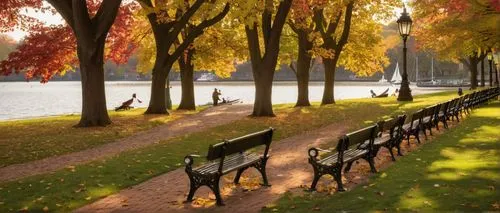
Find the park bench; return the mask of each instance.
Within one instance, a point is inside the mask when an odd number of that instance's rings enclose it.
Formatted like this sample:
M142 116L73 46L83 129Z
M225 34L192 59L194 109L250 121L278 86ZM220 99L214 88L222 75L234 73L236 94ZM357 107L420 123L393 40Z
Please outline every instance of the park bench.
M339 139L339 141L336 147L336 152L334 153L328 150L324 150L319 148L311 148L308 150L309 162L312 166L314 171L314 178L310 190L312 191L316 190L317 183L322 176L327 174L332 175L337 183L337 191L345 191L342 182L342 169L345 164L346 166L343 172L348 172L355 161L359 159L364 159L370 164L371 172L376 172L374 164L373 144L377 133L377 124L357 131L347 134ZM328 154L320 159L318 157L320 152L326 152Z
M255 168L261 173L263 181L263 186L270 186L267 179L266 170L266 164L269 157L268 153L272 139L274 128L268 129L241 137L229 140L213 145L209 146L206 158L209 163L193 168L194 157L201 157L197 155L189 155L185 157L184 161L186 165L185 170L190 180L190 189L187 198L188 202L192 201L194 194L199 187L204 186L208 186L214 193L217 201L217 205L224 205L220 194L219 181L221 176L237 170L237 172L233 182L238 185L241 174L247 169L251 167ZM249 150L262 146L266 146L262 153L250 152Z
M439 115L439 110L441 106L442 105L438 104L436 105L435 105L425 108L423 114L421 121L421 127L425 137L427 139L426 129L427 130L429 130L429 134L432 135L433 135L432 130L433 127L436 127L437 123L436 121Z
M412 114L412 115L409 123L403 125L403 129L404 137L407 138L408 144L409 146L410 142L410 137L413 136L416 138L418 143L420 143L419 133L421 129L421 122L424 111L422 109Z
M450 105L450 101L449 101L442 104L438 114L438 119L437 123L442 122L445 129L449 128L448 127L447 121L449 120L447 110L448 112L448 106Z
M402 115L394 118L389 119L378 122L378 131L379 129L378 136L374 142L374 158L382 146L388 149L391 155L393 161L396 161L393 152L393 148L397 148L398 155L402 157L400 145L403 139L403 131L402 127L406 119L406 115Z

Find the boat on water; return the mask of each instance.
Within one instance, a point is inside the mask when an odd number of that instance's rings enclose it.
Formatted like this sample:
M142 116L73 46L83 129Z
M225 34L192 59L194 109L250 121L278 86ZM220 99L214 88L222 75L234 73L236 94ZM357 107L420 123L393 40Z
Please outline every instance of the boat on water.
M380 83L387 83L388 81L389 80L385 79L385 75L383 73L382 78L377 82Z
M214 74L210 73L203 73L200 77L195 80L195 81L200 82L212 82L217 80L217 78Z
M399 63L397 63L396 66L395 70L392 77L390 81L392 84L396 84L397 85L401 84L402 80L402 77L399 70Z

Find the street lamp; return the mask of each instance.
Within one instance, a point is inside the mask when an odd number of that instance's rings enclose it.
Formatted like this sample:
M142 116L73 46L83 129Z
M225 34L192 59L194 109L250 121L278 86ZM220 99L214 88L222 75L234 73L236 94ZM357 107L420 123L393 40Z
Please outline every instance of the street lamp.
M403 52L403 71L402 80L400 88L398 97L397 101L412 101L413 99L409 85L407 70L407 50L406 43L407 39L410 35L412 23L412 20L406 10L405 6L403 12L397 21L399 30L399 32L402 38L404 43Z
M500 64L500 51L497 50L497 51L493 57L494 57L496 66L495 67L495 77L496 75L495 80L496 78L495 83L497 87L500 86L499 84L498 77L498 69L500 68L498 68Z
M489 64L489 86L491 87L493 86L493 82L492 71L493 73L492 65L493 55L491 51L489 53L488 51L487 57Z

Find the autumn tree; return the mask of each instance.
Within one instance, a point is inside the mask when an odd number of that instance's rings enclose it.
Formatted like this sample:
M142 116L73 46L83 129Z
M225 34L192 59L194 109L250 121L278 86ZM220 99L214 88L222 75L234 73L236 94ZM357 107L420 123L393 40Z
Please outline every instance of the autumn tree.
M292 5L292 8L289 19L287 23L292 32L295 34L296 40L294 41L285 41L283 45L288 45L292 44L295 48L292 55L296 55L296 57L290 58L289 66L295 74L297 79L298 96L297 98L296 107L303 106L310 106L309 97L309 92L308 88L309 84L309 73L314 62L312 53L313 45L313 40L311 37L314 30L314 22L312 21L313 9L313 2L306 0L295 0ZM285 35L289 34L285 29ZM295 64L290 60L296 60Z
M495 1L481 0L456 0L452 1L436 0L423 2L419 1L413 2L415 21L415 34L420 48L434 52L441 59L452 61L459 61L466 65L470 72L470 76L471 88L475 89L478 85L477 77L478 71L478 65L486 56L487 52L494 48L500 47L500 43L498 19L500 12L500 7Z
M235 10L239 12L234 14L235 18L239 20L245 27L245 32L247 40L248 48L252 69L255 87L255 97L252 116L274 116L272 105L272 84L275 71L277 64L280 45L280 40L283 28L292 4L292 0L283 0L279 1L267 0L248 1L242 0L238 0L235 6Z
M199 70L205 70L214 72L217 76L224 77L229 77L231 72L235 70L236 61L243 58L242 53L245 47L240 40L244 39L235 31L242 30L229 21L225 21L215 27L209 28L187 48L178 60L178 69L180 73L182 90L181 99L178 109L189 110L193 110L196 108L194 94L194 81L193 77L195 68ZM192 29L188 26L182 34L181 39L186 39Z
M110 29L118 15L117 22L124 25L131 24L130 17L133 4L128 4L120 10L121 0L108 0L100 2L92 0L84 0L64 1L50 0L46 1L55 9L45 6L41 0L29 0L25 1L7 1L0 10L0 20L2 32L18 28L28 31L29 35L17 49L8 56L0 65L0 72L5 75L15 72L26 71L28 78L39 76L42 78L42 82L46 82L53 75L57 73L61 74L68 70L72 69L71 65L79 64L82 80L82 112L80 121L76 126L82 127L93 126L104 126L111 123L107 112L104 85L104 78L103 63L106 55L119 61L123 59L122 55L115 52L105 53L105 44L107 40L117 48L129 50L128 43L119 39L120 36L127 37L122 30L127 27L119 27L112 31L113 36L109 39ZM52 26L45 26L41 21L22 13L27 7L43 12L57 11L65 21L66 25Z
M165 96L165 86L168 75L173 65L178 59L192 44L195 38L201 35L205 29L215 24L223 19L229 11L230 6L228 2L217 1L207 2L204 0L165 1L139 0L151 26L155 41L156 52L155 57L155 61L152 73L153 77L152 79L151 96L148 108L146 113L159 114L167 114ZM197 23L190 22L197 12L200 13L201 21ZM186 36L177 46L179 37L184 32Z
M245 39L241 34L242 28L236 25L229 20L225 20L215 26L205 29L204 33L195 39L193 43L188 47L173 66L172 69L181 73L181 91L182 89L181 100L178 109L191 110L195 109L194 88L193 80L194 71L199 70L211 71L221 78L230 77L230 73L235 70L235 65L246 57L245 51L247 46L241 41ZM144 35L144 38L140 40L138 52L139 60L137 70L144 73L150 71L154 65L155 57L155 44L152 34L150 35ZM182 31L180 37L185 38L185 35ZM174 44L179 45L182 38Z
M381 29L380 21L388 19L395 5L397 5L398 1L382 1L352 0L350 1L323 1L313 7L313 20L315 24L315 31L320 42L313 42L321 45L318 47L313 47L318 54L322 56L325 69L325 83L322 101L322 105L335 103L334 94L335 72L337 66L341 65L361 76L373 74L374 72L382 70L387 61L384 55L385 51L382 44Z

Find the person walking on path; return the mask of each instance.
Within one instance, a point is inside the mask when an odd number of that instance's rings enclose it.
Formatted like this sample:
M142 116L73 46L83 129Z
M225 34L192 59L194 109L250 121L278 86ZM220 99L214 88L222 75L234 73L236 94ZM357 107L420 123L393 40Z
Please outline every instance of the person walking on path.
M213 104L213 106L217 106L218 105L218 101L221 99L219 97L221 94L220 90L217 90L217 88L214 88L214 90L212 94Z

